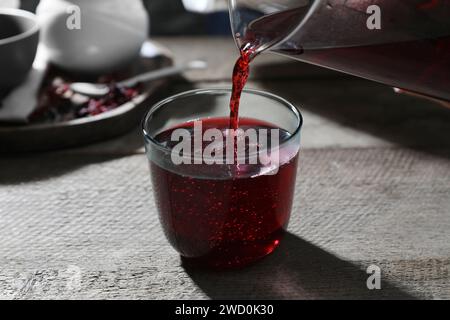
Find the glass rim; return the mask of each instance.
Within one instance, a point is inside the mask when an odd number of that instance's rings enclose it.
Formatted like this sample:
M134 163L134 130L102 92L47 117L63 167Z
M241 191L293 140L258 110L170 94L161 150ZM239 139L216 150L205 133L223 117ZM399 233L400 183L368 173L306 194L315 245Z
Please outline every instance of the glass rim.
M145 137L155 146L162 151L172 152L172 148L165 147L147 132L146 126L149 122L152 115L161 108L170 103L178 99L198 95L227 93L231 94L232 90L229 88L211 88L207 89L197 89L185 91L168 97L153 105L146 113L141 123L141 128ZM303 117L301 113L291 102L272 93L260 90L252 89L244 89L241 93L256 95L276 101L282 104L290 110L294 114L297 119L297 123L295 131L279 146L281 146L293 140L300 132L303 125Z

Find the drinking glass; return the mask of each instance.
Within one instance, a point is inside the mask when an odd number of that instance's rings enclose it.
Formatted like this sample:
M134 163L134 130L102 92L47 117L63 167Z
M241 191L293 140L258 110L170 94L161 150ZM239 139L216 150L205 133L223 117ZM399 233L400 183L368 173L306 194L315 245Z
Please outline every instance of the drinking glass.
M164 232L171 245L180 253L185 263L215 268L227 268L242 267L271 253L280 243L288 225L294 193L302 122L302 117L298 110L288 101L269 93L253 90L244 90L241 98L240 117L240 132L233 132L229 127L229 105L231 89L211 89L190 91L176 95L156 104L148 113L143 122L143 129L146 151L149 160L154 197ZM221 140L235 142L234 146L243 146L244 153L236 153L236 149L231 149L231 160L224 155L230 155L229 149L225 150ZM180 137L194 139L183 145L190 147L180 153ZM206 148L217 142L215 152L207 154ZM216 130L215 140L207 136L208 129ZM195 149L196 137L200 137L199 149ZM252 140L248 132L256 132ZM213 155L215 160L225 160L213 162Z

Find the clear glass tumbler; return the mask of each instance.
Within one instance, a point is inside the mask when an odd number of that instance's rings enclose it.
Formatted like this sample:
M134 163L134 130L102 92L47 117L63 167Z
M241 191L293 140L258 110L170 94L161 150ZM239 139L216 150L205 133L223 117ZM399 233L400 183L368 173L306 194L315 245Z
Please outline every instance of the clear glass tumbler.
M269 254L279 245L289 221L295 187L302 120L301 114L292 104L281 98L269 93L247 89L242 94L240 112L240 129L235 132L229 129L229 103L231 92L226 89L188 91L169 98L155 105L148 113L143 122L146 151L149 161L154 194L162 226L169 241L187 263L216 268L231 268L244 266Z

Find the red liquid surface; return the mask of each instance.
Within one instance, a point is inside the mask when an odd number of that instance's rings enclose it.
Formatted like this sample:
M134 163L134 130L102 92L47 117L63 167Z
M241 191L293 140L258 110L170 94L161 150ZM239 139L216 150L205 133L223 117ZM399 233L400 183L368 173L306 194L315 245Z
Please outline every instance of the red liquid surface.
M280 167L276 175L264 175L251 178L242 173L223 179L211 179L202 177L202 175L207 177L211 170L221 170L217 167L205 165L180 165L175 173L151 162L151 172L155 197L164 231L171 244L191 263L217 268L241 267L269 254L278 246L289 220L294 190L298 155L295 155L291 160ZM203 130L210 128L228 129L229 118L217 118L203 121ZM245 118L240 120L240 128L275 128L267 123ZM169 146L172 129L157 135L156 140ZM193 123L187 123L176 128L193 129ZM245 170L233 165L235 170ZM182 174L183 171L196 174Z

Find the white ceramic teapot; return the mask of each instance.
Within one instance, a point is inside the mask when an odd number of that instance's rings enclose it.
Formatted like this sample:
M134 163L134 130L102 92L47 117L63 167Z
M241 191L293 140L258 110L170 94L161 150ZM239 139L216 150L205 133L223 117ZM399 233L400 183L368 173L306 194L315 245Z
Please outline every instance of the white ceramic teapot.
M71 71L94 74L99 74L113 71L129 63L138 56L142 45L147 38L149 18L141 0L41 0L37 12L42 28L41 39L49 57L49 61L62 68Z

